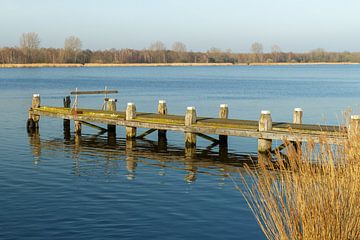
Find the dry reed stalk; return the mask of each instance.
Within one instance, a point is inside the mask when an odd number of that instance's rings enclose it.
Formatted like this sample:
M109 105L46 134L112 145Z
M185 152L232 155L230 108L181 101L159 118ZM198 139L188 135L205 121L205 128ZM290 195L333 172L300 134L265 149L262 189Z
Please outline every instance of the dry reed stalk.
M263 232L268 239L346 239L360 239L360 131L356 130L338 146L327 144L325 135L323 143L316 145L310 142L302 146L301 152L290 146L287 150L287 157L286 162L281 155L277 153L275 162L259 159L257 168L245 167L246 173L241 175L243 186L239 188L246 200Z

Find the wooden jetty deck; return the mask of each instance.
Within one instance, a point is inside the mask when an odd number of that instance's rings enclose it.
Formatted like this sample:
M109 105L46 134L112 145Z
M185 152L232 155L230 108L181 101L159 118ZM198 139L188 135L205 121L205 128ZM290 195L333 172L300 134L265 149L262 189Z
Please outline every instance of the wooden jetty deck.
M126 139L142 138L157 130L159 138L166 139L166 131L177 131L185 133L185 147L196 147L196 136L201 137L219 144L227 144L227 136L233 136L257 138L259 143L258 148L258 152L271 152L272 140L296 141L301 142L305 141L322 142L325 136L328 143L338 143L342 140L347 137L347 128L343 127L326 125L304 124L302 122L303 111L299 108L294 109L293 117L294 115L293 123L277 122L272 122L270 111L262 111L259 120L250 120L228 119L228 107L225 103L220 106L219 114L219 118L201 117L197 117L195 107L188 107L185 115L176 115L168 114L165 101L159 101L158 109L158 113L153 113L137 112L135 104L129 102L125 111L116 111L116 100L107 98L106 99L107 110L86 109L70 107L70 97L67 97L63 107L40 106L40 96L37 94L33 94L32 106L29 111L28 128L38 128L38 124L40 116L44 116L64 119L64 127L70 129L70 120L74 120L76 134L81 134L81 125L86 124L97 128L96 124L107 124L107 128L98 127L101 130L115 134L116 130L115 126L124 126L126 129ZM137 135L136 128L144 128L149 130L141 134ZM351 118L354 121L359 122L360 117L356 115ZM218 139L207 135L219 135Z

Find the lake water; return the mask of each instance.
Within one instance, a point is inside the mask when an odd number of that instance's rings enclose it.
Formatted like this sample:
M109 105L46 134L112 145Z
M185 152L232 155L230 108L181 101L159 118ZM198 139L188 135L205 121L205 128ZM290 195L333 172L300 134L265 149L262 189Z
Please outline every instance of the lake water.
M42 105L62 105L62 98L76 88L80 90L99 90L105 87L118 90L118 110L125 109L127 102L135 102L138 111L156 112L158 99L166 99L169 113L183 115L187 106L195 106L199 116L217 116L220 103L228 103L230 111L230 118L257 119L261 110L271 110L273 121L292 121L292 109L301 106L304 110L303 122L308 123L337 124L342 121L342 112L351 106L356 113L358 109L360 86L360 65L319 65L315 66L273 66L184 67L71 68L0 69L0 143L0 239L7 239L163 239L265 239L240 193L235 188L243 162L256 152L257 141L252 139L229 137L229 157L225 159L219 157L217 147L207 149L209 142L199 139L197 154L194 158L184 157L182 133L169 132L167 152L156 143L156 134L151 135L144 141L138 141L133 149L126 148L123 129L118 127L116 141L108 141L106 135L97 136L95 131L84 126L82 138L76 140L73 135L64 137L61 119L41 118L39 134L27 134L25 127L27 113L33 93L40 93ZM80 96L79 107L101 108L103 96Z

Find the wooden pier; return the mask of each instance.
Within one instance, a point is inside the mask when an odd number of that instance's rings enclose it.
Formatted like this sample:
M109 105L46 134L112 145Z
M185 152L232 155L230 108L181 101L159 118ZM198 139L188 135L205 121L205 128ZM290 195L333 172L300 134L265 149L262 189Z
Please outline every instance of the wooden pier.
M185 149L188 149L190 153L196 148L196 143L197 137L201 137L221 146L223 149L227 149L228 136L234 136L256 138L258 139L258 152L261 153L273 152L272 145L272 140L279 140L297 142L311 141L314 142L322 142L325 136L328 143L332 143L336 144L347 137L348 128L344 127L326 125L302 124L303 109L299 108L295 108L293 114L293 123L279 122L273 122L270 111L265 110L260 113L259 120L250 120L228 119L229 107L225 104L220 105L218 118L202 117L197 116L195 107L188 107L183 115L176 115L168 114L167 104L163 99L159 101L157 113L137 112L135 103L128 103L126 107L125 111L117 111L116 100L105 97L103 110L77 108L77 106L71 108L71 101L69 95L64 100L64 107L42 106L40 100L40 94L33 94L32 105L29 111L29 117L27 125L29 130L36 130L39 126L40 117L44 116L64 119L64 129L70 129L70 120L74 121L75 135L81 135L82 124L97 128L103 132L108 132L109 136L115 137L116 133L116 126L123 126L126 130L126 139L131 140L138 138L143 138L154 131L158 131L158 136L159 140L166 140L166 131L176 131L184 133L184 137ZM351 122L357 126L360 124L360 116L356 115L351 117ZM138 128L150 129L140 134L136 132ZM100 93L107 93L107 91L91 91L91 94ZM106 124L107 128L100 127L94 124ZM208 135L219 135L218 139ZM86 94L86 92L81 92L81 94ZM108 93L114 93L109 90ZM77 94L75 101L77 103Z

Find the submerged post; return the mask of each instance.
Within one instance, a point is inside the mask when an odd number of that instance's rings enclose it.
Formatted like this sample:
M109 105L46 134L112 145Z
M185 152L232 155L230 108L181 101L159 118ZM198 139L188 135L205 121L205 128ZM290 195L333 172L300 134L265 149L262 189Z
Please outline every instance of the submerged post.
M271 131L272 129L272 120L270 111L266 110L262 110L264 111L261 111L261 115L259 121L259 131L262 132L267 131ZM259 140L258 138L258 152L261 153L267 153L271 152L272 142L272 140L270 139L264 139L260 138Z
M30 131L34 131L38 129L39 128L39 124L40 116L38 115L36 115L31 112L29 112L29 114L27 122L27 130ZM31 108L30 110L41 107L40 106L40 95L38 94L33 94L31 106Z
M117 100L115 99L108 99L107 104L107 110L112 112L116 112L116 104ZM108 133L108 137L115 137L116 135L116 125L109 124L107 125Z
M196 111L195 107L187 107L187 109L185 117L185 126L190 126L196 123L197 120ZM191 132L185 132L185 144L186 148L196 147L196 134Z
M133 120L136 116L136 107L134 103L129 103L127 104L126 115L126 120ZM136 127L130 127L126 126L126 138L129 139L134 139L136 136Z
M159 100L158 105L158 114L163 115L167 115L167 105L165 100ZM158 142L163 142L167 140L166 134L166 130L158 130Z
M65 139L70 139L70 120L68 119L64 119L63 122L63 127ZM70 96L65 96L67 97L63 98L63 104L64 108L70 108L71 104L71 100Z

